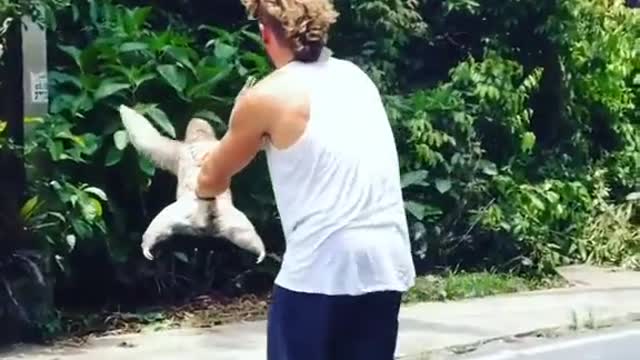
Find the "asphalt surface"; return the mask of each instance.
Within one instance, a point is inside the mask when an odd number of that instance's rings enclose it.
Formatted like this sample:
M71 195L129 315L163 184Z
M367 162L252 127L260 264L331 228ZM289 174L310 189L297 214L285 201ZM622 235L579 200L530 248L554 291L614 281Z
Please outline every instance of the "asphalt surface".
M567 338L562 338L536 345L528 345L524 347L511 346L505 349L490 351L484 354L459 358L466 360L640 360L640 326L632 328L618 329Z

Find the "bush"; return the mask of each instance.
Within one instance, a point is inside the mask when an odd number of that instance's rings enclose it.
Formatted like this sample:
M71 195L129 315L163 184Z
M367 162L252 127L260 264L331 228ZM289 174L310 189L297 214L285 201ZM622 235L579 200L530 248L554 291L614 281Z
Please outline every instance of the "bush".
M406 171L403 180L406 189L407 209L414 221L414 244L418 253L424 255L431 253L428 261L447 264L459 248L471 242L476 224L472 214L492 204L491 188L495 188L500 173L508 173L526 163L535 142L535 136L528 130L531 111L526 101L535 88L541 72L536 70L526 76L518 64L490 52L482 61L468 60L461 63L451 71L451 80L433 89L419 91L398 105L390 105L399 138L409 139L403 150L402 163ZM498 138L508 139L500 145L492 140ZM460 258L461 263L468 260Z

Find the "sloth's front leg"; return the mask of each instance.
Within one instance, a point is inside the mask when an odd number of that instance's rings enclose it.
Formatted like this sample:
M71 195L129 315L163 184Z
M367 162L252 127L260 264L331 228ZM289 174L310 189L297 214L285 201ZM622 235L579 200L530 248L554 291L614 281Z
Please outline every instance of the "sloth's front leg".
M148 260L153 260L152 250L159 243L179 234L200 237L206 236L211 233L209 216L210 210L210 204L194 198L188 197L183 197L166 207L156 215L147 228L143 236L141 247L144 255Z

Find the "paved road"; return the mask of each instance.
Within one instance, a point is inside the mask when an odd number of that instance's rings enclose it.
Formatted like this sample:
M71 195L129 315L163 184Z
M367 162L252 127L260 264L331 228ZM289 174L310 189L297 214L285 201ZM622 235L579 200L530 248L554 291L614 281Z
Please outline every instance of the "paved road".
M589 335L566 339L561 339L540 345L536 345L519 349L506 349L486 354L460 358L471 360L636 360L640 359L640 327L615 330L595 335Z

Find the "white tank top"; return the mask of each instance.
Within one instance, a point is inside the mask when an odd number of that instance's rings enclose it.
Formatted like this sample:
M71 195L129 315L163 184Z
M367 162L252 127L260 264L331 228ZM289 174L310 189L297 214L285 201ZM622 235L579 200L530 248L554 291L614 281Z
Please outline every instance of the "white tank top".
M278 70L288 72L287 76L300 77L308 85L310 104L310 118L303 134L292 146L280 150L268 143L265 149L275 197L283 228L286 244L283 262L275 284L294 291L332 295L356 295L368 292L390 290L405 291L414 284L415 273L401 190L398 158L393 134L378 89L365 73L351 62L329 56L314 63L293 62Z

